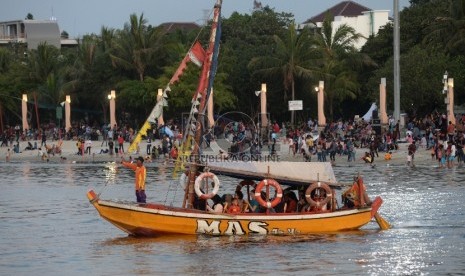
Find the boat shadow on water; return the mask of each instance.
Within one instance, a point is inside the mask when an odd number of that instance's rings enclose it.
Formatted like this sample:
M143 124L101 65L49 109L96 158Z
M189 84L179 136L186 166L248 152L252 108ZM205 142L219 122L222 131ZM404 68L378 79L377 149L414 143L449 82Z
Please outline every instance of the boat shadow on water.
M137 237L129 235L125 237L112 238L105 240L100 243L101 247L130 246L142 247L160 245L179 245L188 246L187 251L192 252L206 250L212 248L236 246L245 246L268 245L272 246L281 244L298 243L320 243L325 244L351 240L356 243L363 242L366 236L379 234L382 231L378 229L368 229L366 230L357 230L329 233L298 235L262 235L256 234L237 236L238 235L226 236L196 235L165 235L154 237Z

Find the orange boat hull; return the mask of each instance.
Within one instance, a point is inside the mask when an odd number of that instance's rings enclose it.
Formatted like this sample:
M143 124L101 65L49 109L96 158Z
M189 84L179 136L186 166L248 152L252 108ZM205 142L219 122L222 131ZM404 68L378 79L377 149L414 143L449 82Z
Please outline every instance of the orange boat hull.
M234 215L226 214L214 214L197 210L177 208L154 204L131 204L100 200L92 190L86 195L102 217L120 229L133 236L153 236L171 234L178 234L195 235L199 234L222 235L246 235L251 234L292 235L344 231L357 229L370 222L381 203L377 204L373 207L358 209L342 210L333 212L315 213L296 213L288 214L278 213L270 214L248 213Z

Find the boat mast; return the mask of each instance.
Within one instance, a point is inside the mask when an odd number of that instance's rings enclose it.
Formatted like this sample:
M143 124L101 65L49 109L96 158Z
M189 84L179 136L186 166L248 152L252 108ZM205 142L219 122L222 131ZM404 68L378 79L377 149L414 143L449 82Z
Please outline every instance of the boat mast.
M217 0L214 9L214 13L208 48L206 52L206 59L203 64L202 71L197 90L193 98L193 101L200 100L200 104L198 110L196 123L196 127L194 147L191 155L194 161L190 167L189 178L189 183L187 193L188 208L192 208L194 200L194 187L195 179L198 169L198 165L200 162L200 145L202 140L203 128L205 117L206 104L209 96L211 87L208 85L214 76L214 72L211 71L211 69L215 52L215 46L220 38L218 32L220 16L221 12L222 0Z
M395 121L400 120L400 61L399 63L400 57L400 37L399 30L400 32L399 21L399 0L394 0L394 117Z

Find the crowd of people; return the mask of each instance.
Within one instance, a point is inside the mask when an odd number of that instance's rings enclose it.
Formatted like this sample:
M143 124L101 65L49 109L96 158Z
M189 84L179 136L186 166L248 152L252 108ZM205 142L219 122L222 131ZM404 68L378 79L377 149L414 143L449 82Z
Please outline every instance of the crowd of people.
M361 119L357 121L353 120L332 122L328 124L319 133L317 123L310 119L307 124L295 128L287 127L284 123L280 128L277 122L273 123L272 132L280 134L282 144L288 145L290 155L302 155L304 161L312 161L312 156L316 157L316 161L323 162L335 162L335 156L347 155L347 162L355 162L355 148L366 149L360 158L366 162L373 164L376 158L380 157L380 152L384 152L383 159L391 159L393 152L399 149L399 143L408 143L406 159L407 164L413 165L415 152L420 149L432 151L432 156L438 160L440 167L446 166L450 167L455 164L461 165L464 161L463 147L465 143L465 114L458 116L455 124L448 120L445 114L434 113L422 118L412 118L407 122L405 133L401 133L400 121L389 120L389 124L381 132L381 128L375 129L371 122Z

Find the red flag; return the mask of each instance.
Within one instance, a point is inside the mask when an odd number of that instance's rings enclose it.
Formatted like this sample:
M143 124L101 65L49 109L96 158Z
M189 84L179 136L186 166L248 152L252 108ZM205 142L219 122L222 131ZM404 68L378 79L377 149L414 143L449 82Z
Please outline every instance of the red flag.
M206 53L205 52L201 45L197 40L194 45L192 47L188 54L190 60L198 66L201 67L205 58Z
M196 41L188 53L182 61L178 68L173 76L170 81L170 85L178 81L183 72L187 66L187 62L191 61L200 67L202 64L205 58L205 51L202 47L200 43Z

